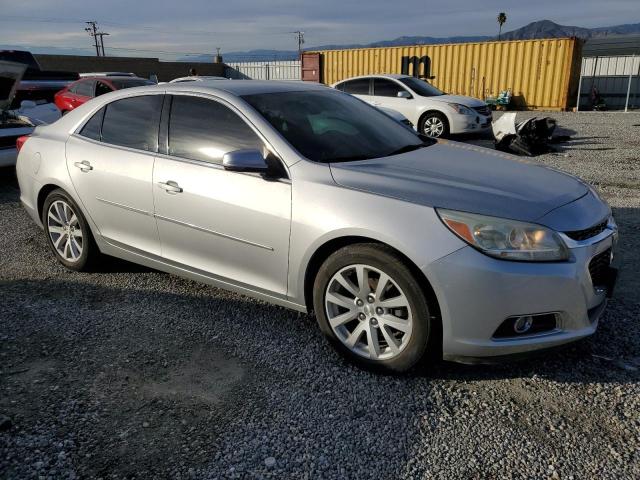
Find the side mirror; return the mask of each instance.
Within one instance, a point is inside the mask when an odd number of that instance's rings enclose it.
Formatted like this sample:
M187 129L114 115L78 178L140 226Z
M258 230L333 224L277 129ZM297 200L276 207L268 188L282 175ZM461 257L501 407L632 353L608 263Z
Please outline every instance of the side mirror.
M20 109L28 109L35 108L37 105L35 101L29 100L23 100L20 104Z
M230 171L267 173L268 169L268 165L261 151L249 149L247 150L238 150L226 153L223 157L222 163L224 168Z
M397 96L398 98L411 99L412 97L410 93L404 90L397 92Z

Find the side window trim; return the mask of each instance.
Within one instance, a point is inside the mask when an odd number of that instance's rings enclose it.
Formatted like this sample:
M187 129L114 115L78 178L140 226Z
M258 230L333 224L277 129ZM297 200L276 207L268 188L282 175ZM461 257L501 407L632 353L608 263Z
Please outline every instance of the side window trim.
M169 94L165 94L163 102L159 125L158 138L158 154L169 156L169 123L171 111L171 107L173 102L173 95Z

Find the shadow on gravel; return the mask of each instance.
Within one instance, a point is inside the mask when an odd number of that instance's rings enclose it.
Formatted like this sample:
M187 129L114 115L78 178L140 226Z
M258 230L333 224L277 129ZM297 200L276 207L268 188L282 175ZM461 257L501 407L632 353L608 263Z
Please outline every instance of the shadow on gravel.
M11 203L19 201L19 189L16 175L16 171L14 165L9 167L4 167L0 168L0 204Z

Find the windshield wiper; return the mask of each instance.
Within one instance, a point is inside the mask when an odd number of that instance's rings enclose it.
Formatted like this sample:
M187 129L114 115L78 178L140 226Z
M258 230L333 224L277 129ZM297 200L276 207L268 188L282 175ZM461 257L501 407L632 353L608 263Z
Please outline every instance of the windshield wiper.
M328 163L334 163L351 161L366 160L375 158L377 157L358 155L352 155L354 156L349 156L337 157L323 160L323 162Z
M391 156L409 152L422 148L429 146L429 144L425 143L422 143L418 144L410 144L393 151L386 156Z

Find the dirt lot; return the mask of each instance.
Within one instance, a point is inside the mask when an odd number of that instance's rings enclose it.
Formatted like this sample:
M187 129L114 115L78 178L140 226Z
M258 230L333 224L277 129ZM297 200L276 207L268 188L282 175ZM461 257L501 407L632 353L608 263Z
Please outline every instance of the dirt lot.
M20 207L13 169L0 170L0 477L5 478L499 478L640 478L640 171L640 114L570 113L554 115L574 139L538 160L579 175L592 183L611 204L622 232L619 253L623 266L617 292L595 336L542 358L507 365L470 367L441 363L400 378L363 372L344 363L322 339L312 317L115 260L106 263L102 272L89 274L68 273L48 252L44 236ZM486 144L487 140L464 138L473 143Z

